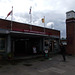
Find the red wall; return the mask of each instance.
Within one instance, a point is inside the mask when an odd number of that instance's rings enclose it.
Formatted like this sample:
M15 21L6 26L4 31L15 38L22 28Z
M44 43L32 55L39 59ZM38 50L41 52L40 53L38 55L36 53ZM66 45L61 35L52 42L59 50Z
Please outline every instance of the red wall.
M73 54L74 56L75 52L75 19L70 19L66 20L66 27L67 39L67 53L69 54Z
M22 23L16 22L13 21L12 24L12 30L17 31L25 31L30 30L30 27L32 27L32 31L43 32L44 32L44 28L42 27L40 27L32 25ZM11 30L11 21L2 19L0 19L0 29L6 29ZM52 29L45 28L47 29L45 29L46 33L46 34L51 35L57 36L60 37L60 31Z

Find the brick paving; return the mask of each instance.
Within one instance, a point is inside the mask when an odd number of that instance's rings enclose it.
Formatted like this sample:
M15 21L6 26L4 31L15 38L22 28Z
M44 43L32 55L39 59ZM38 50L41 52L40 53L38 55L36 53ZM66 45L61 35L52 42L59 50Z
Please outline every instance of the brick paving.
M0 75L75 75L75 56L66 56L67 61L66 62L62 62L62 56L60 55L57 55L53 56L54 57L48 59L40 58L28 60L24 60L20 61L19 62L15 64L11 64L9 63L10 64L6 64L4 65L0 64Z

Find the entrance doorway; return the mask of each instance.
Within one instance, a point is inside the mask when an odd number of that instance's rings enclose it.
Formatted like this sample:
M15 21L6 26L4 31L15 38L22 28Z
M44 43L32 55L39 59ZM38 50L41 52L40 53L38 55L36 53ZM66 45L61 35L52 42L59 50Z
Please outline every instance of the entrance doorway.
M17 56L25 56L29 54L29 40L19 39L15 40L15 41L14 45L15 43L14 48L15 46L14 50L15 49L14 51L14 55Z
M36 46L37 54L38 54L43 51L40 50L42 50L41 43L42 45L42 40L40 43L40 39L36 38L32 38L18 39L19 38L12 40L14 41L13 46L14 44L13 48L14 56L26 56L33 55L33 46Z

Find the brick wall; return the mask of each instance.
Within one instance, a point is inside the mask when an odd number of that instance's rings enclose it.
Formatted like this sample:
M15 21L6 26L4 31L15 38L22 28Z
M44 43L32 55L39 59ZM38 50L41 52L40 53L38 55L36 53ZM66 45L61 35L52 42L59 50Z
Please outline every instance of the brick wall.
M17 31L18 31L30 30L30 27L32 27L32 31L35 31L44 32L44 28L42 27L31 25L17 22L14 22L13 20L12 25L12 30ZM11 30L11 21L2 19L0 19L0 29L6 29ZM46 33L50 35L59 36L60 38L60 31L52 29L45 28Z
M67 39L67 53L70 54L74 55L75 53L75 19L69 19L67 20L66 21L66 27Z

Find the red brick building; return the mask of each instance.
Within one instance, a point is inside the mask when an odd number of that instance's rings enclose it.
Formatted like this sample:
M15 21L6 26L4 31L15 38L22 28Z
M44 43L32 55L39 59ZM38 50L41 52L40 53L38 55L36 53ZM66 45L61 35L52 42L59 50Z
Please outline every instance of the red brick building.
M6 55L9 55L11 53L14 57L19 56L24 56L33 55L33 52L32 47L35 46L36 46L37 54L43 54L44 51L47 50L50 52L59 52L59 45L60 35L60 31L46 28L41 27L27 24L17 22L13 21L6 20L2 19L0 19L0 55L2 55L6 57ZM45 33L44 31L45 29Z
M75 55L75 12L74 11L70 11L66 13L66 27L67 39L67 53L70 54Z

